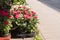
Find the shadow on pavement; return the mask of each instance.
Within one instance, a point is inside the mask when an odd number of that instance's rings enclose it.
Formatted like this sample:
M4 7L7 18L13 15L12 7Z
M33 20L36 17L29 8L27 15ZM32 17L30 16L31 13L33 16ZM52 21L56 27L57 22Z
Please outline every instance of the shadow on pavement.
M60 0L37 0L40 1L50 7L60 12Z

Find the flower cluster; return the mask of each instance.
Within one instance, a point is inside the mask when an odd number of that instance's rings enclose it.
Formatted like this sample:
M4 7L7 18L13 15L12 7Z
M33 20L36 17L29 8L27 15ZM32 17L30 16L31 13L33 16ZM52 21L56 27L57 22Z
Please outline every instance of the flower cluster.
M21 17L26 19L30 19L35 18L37 19L36 12L32 11L31 9L26 7L27 6L20 6L17 8L14 7L12 11L11 9L11 14L13 14L16 19L20 18Z
M2 23L7 26L9 24L10 18L12 18L12 16L10 16L9 11L8 10L4 11L5 10L0 10L0 23Z
M14 7L10 10L10 14L13 16L9 17L14 19L14 23L16 24L15 27L17 24L18 28L19 26L25 28L26 26L26 28L30 30L31 29L34 27L35 27L38 22L38 19L35 11L31 10L32 9L27 6L23 6L19 5L18 7ZM22 28L22 30L23 30L23 29ZM29 29L29 28L30 28L30 29Z
M32 10L30 10L32 9L26 6L22 6L20 5L17 7L12 7L12 10L11 8L10 13L8 10L4 11L5 10L0 10L0 22L1 28L3 25L3 27L7 26L10 30L10 27L16 27L17 24L18 28L20 26L24 28L26 27L26 28L30 30L31 28L32 30L33 25L35 28L36 23L37 25L38 19L36 14L37 13ZM15 26L13 23L13 22L16 24ZM23 30L23 29L22 28L22 30Z

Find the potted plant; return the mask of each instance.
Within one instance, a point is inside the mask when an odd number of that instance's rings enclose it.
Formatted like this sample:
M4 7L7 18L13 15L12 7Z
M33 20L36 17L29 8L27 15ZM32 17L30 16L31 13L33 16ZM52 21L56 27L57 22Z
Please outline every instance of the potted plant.
M36 12L33 11L33 10L31 10L28 6L21 6L21 5L17 6L17 7L12 7L10 14L13 15L14 18L14 20L12 24L14 27L13 28L14 30L11 31L12 34L15 37L17 34L24 34L25 33L25 34L29 34L33 32L34 33L35 31L34 31L34 28L36 28L36 26L38 22L38 18L37 18ZM14 32L16 32L14 33ZM16 29L15 28L16 28ZM15 34L16 33L16 34Z
M11 7L10 3L9 2L11 1L5 0L0 0L0 40L10 40L11 36L9 32L9 31L11 28L12 27L11 22L12 22L10 18L9 10Z
M11 30L12 24L11 25L12 22L10 18L10 15L8 11L0 10L0 40L2 36L3 40L5 37L7 37L5 38L10 37L9 32L10 28Z

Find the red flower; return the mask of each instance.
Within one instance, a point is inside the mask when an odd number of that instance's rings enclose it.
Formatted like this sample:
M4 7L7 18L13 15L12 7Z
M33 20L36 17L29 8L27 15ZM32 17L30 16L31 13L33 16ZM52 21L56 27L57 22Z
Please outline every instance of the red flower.
M20 18L20 14L16 14L15 17L15 18L19 19L17 18Z
M8 13L10 12L6 11L2 11L1 15L4 16L8 16Z
M0 15L5 16L7 16L9 12L8 11L0 10Z
M4 10L0 10L0 14L2 14L2 11Z
M11 19L13 18L13 15L9 15L8 18Z
M7 25L10 23L8 21L4 21L4 24Z
M35 19L37 19L37 16L34 16Z

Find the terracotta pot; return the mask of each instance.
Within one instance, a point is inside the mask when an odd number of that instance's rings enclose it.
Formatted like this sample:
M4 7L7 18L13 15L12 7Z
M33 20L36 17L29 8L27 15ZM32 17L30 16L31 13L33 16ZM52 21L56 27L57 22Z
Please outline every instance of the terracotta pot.
M9 36L1 37L0 36L0 40L10 40L11 39L11 35L7 35Z

